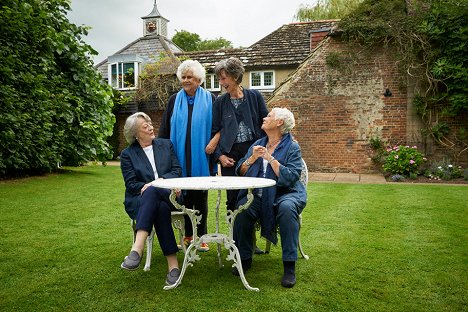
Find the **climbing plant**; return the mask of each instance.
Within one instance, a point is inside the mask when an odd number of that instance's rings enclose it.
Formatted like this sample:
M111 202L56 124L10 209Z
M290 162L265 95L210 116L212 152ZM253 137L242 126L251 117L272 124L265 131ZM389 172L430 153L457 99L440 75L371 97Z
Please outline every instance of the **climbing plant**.
M452 0L389 0L385 1L371 0L364 0L353 12L342 19L339 24L339 28L342 32L342 38L350 42L371 46L393 46L397 51L395 58L402 70L415 79L424 82L424 87L414 99L414 103L425 125L424 133L431 136L436 142L452 150L456 159L463 153L468 150L468 143L466 133L466 122L451 131L444 121L447 118L459 118L463 120L463 116L468 116L468 59L465 54L468 47L468 1Z

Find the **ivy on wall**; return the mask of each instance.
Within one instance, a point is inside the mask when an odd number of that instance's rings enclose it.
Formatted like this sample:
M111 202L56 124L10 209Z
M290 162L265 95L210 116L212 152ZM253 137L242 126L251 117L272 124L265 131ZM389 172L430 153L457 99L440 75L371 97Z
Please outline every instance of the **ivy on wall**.
M455 159L468 150L468 139L466 135L466 122L452 132L443 119L468 115L468 59L465 54L468 47L468 2L457 0L389 0L385 1L371 0L364 0L355 11L342 19L339 25L343 38L349 42L370 46L391 46L397 49L395 58L399 65L401 70L414 78L424 82L425 88L414 98L414 103L425 124L424 133L433 137L436 142L452 150Z

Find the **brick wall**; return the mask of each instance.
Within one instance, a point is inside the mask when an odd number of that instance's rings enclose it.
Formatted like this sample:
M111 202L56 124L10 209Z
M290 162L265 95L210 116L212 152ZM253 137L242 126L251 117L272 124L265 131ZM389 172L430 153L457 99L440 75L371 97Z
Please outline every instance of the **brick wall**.
M350 50L347 46L332 38L326 38L301 66L288 82L278 89L268 102L269 108L281 106L290 108L296 116L296 126L293 132L302 147L303 156L311 171L356 172L377 171L370 158L371 152L368 146L369 139L373 137L402 142L406 141L407 107L407 96L394 61L391 58L388 51L381 50L370 53ZM392 96L386 98L383 93L387 88L392 92ZM333 66L328 65L329 59Z

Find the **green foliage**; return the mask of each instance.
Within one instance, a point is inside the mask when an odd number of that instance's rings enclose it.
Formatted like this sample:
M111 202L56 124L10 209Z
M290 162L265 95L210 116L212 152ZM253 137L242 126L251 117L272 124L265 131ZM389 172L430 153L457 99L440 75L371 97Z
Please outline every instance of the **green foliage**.
M315 4L311 6L307 5L301 5L296 14L294 18L297 20L302 22L307 21L312 21L326 19L339 19L345 16L354 10L363 0L318 0Z
M227 48L232 48L232 43L224 38L220 37L216 39L202 40L198 34L189 32L184 30L176 31L176 33L171 40L183 50L187 52L194 51L209 50Z
M449 180L462 177L463 175L462 167L454 165L454 162L449 160L445 159L444 160L432 163L429 168L425 170L424 175L429 178L439 180Z
M220 38L205 40L201 41L198 46L197 49L201 51L207 50L224 49L232 48L233 47L231 41L228 40L221 37L218 37Z
M387 172L394 174L398 174L403 175L409 177L413 174L417 174L420 166L426 159L424 157L422 153L418 152L416 146L411 147L405 146L399 145L401 146L396 146L387 149L387 153L384 160L383 169Z
M198 46L201 41L201 39L199 35L195 33L191 33L185 30L177 31L176 29L176 34L173 36L171 40L183 50L187 52L192 51L196 51Z
M425 109L441 111L446 115L456 115L463 111L468 111L468 60L465 55L468 39L468 2L455 0L430 0L412 1L413 6L407 9L405 0L391 0L385 1L365 0L353 13L343 18L339 26L343 33L343 39L368 45L386 45L391 44L397 48L398 52L396 56L404 71L421 78L427 80L428 89L425 96L417 98L420 114L425 114Z
M35 0L4 0L0 9L0 116L0 176L35 173L52 170L60 163L70 165L79 165L91 159L107 159L110 152L105 139L112 133L113 116L111 111L110 87L101 83L101 78L93 68L90 56L97 53L80 38L87 33L87 29L70 23L65 12L71 8L68 0L41 1Z

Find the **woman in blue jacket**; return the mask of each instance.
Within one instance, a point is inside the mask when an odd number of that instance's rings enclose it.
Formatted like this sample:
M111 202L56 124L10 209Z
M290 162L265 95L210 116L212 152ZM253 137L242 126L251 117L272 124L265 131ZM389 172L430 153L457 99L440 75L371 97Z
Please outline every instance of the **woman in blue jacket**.
M277 243L276 226L279 225L284 273L280 284L285 287L292 287L296 284L295 267L299 235L299 216L306 204L307 197L305 187L299 180L302 169L302 159L300 147L292 138L290 131L294 126L295 122L293 114L285 108L274 108L264 119L262 128L268 135L256 141L250 148L247 154L239 162L236 169L237 174L243 176L270 178L276 180L276 185L254 191L254 199L249 208L241 212L237 217L234 224L234 239L241 255L242 268L245 273L252 265L253 237L255 223L260 219L261 235L275 244ZM247 193L244 189L239 194L237 206L245 203ZM233 268L233 274L239 275L237 268Z
M180 275L176 253L178 249L171 223L171 211L173 207L169 200L170 190L155 188L150 184L154 179L176 178L181 176L182 171L170 140L164 139L156 139L150 117L144 113L138 112L128 117L124 127L124 134L127 141L130 145L121 152L121 169L125 184L125 198L124 203L127 214L136 221L136 238L129 254L122 263L121 268L129 270L135 270L139 267L145 244L146 239L154 226L161 249L167 260L169 273L167 275L166 284L171 285L175 283Z

